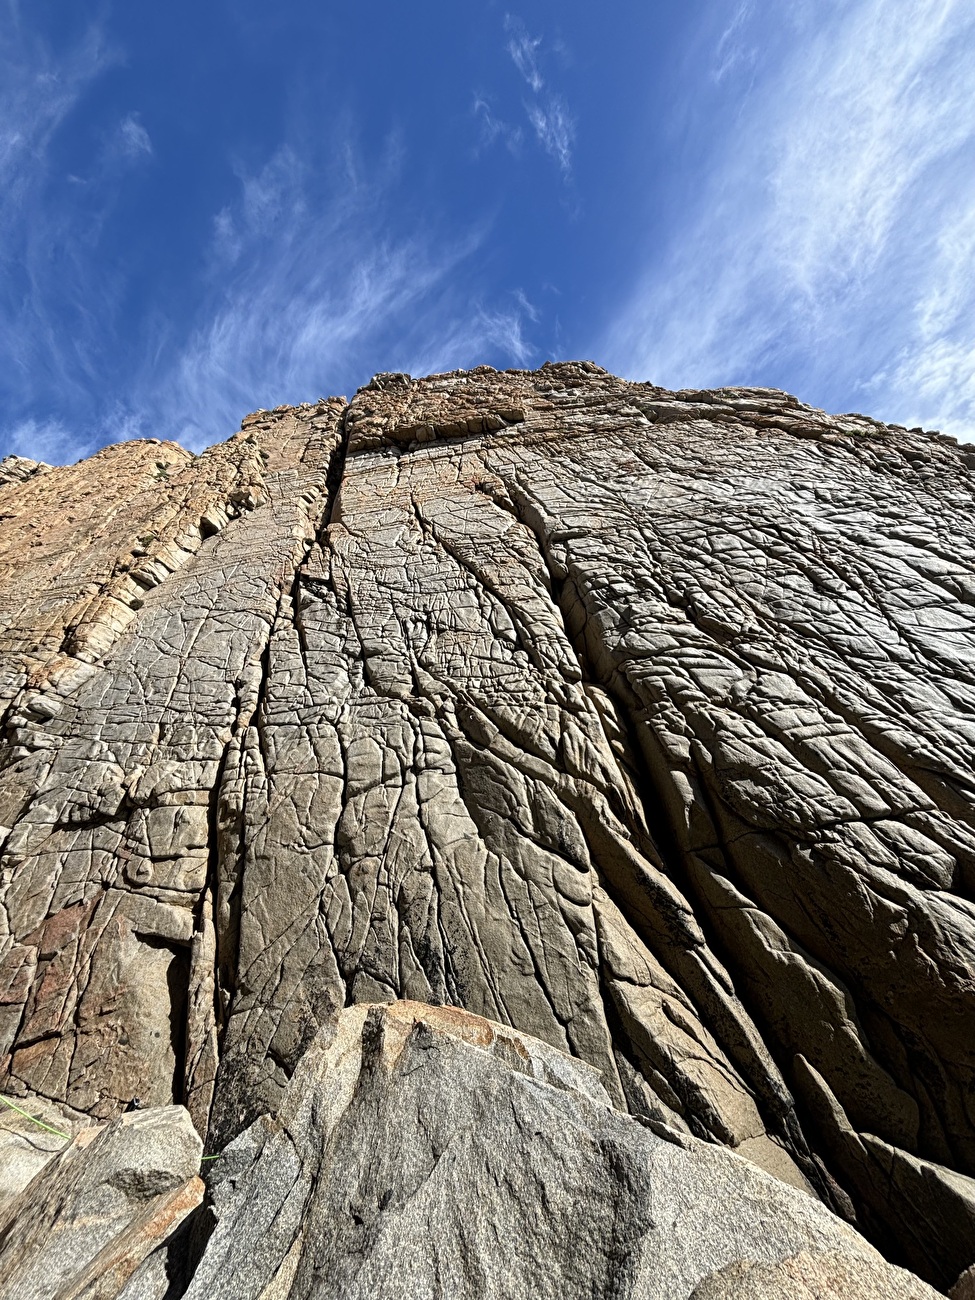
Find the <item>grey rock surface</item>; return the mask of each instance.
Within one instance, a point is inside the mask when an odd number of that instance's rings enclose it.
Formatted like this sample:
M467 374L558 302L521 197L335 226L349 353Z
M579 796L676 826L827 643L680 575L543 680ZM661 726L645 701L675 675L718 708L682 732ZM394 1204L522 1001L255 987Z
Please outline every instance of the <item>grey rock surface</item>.
M798 1256L772 1263L749 1261L730 1264L710 1276L695 1289L691 1300L769 1300L773 1297L788 1297L792 1300L833 1300L837 1297L854 1296L859 1300L884 1300L891 1292L891 1279L888 1265L840 1254L802 1252ZM908 1275L901 1274L895 1283L906 1300L932 1295L931 1289Z
M0 480L0 1087L106 1122L133 1105L185 1104L213 1153L282 1104L309 1044L338 1009L363 1002L449 1003L519 1030L595 1068L615 1108L732 1150L854 1223L891 1257L945 1290L975 1259L975 771L975 470L952 440L851 415L829 416L773 389L675 393L618 379L584 361L527 371L378 376L353 398L253 414L234 437L195 457L170 443L124 443L70 468L4 461Z
M0 1213L21 1192L37 1173L66 1147L80 1129L90 1127L90 1122L78 1120L65 1112L64 1108L35 1097L15 1100L0 1095Z
M344 1011L333 1029L304 1054L275 1120L260 1120L224 1152L213 1193L217 1223L186 1300L252 1300L271 1296L302 1300L474 1297L490 1300L585 1300L624 1296L637 1300L680 1300L692 1296L844 1295L849 1300L936 1296L924 1283L887 1263L856 1233L807 1194L789 1187L720 1147L657 1125L655 1130L614 1109L595 1069L524 1036L459 1010L402 1002Z
M164 1107L124 1116L104 1126L81 1130L0 1212L0 1293L8 1300L113 1300L141 1261L202 1201L203 1184L198 1175L202 1144L184 1107Z

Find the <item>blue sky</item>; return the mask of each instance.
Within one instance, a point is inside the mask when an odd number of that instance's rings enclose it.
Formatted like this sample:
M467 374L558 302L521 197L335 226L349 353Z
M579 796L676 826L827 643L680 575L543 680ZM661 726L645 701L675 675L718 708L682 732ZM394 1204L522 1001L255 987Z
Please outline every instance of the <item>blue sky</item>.
M0 1L0 451L67 461L124 437L173 437L196 449L230 435L248 410L352 391L376 370L431 371L478 364L537 366L549 358L588 357L621 374L676 388L742 383L782 387L817 405L975 437L975 5L966 0L629 0L460 4L455 0L329 4L308 0Z

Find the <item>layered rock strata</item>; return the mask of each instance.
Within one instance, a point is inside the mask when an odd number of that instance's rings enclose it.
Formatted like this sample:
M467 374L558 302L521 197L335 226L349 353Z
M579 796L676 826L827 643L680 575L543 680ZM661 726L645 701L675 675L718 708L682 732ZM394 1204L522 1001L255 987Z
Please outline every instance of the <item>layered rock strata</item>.
M775 390L673 392L617 379L587 362L523 371L379 376L353 399L254 414L235 437L196 458L169 444L126 443L70 468L9 459L0 465L0 687L5 709L0 794L0 1049L6 1093L56 1103L69 1118L110 1122L131 1106L186 1105L212 1154L289 1105L320 1029L345 1007L402 1000L463 1007L593 1067L614 1110L732 1151L795 1189L817 1223L816 1197L899 1262L944 1289L975 1260L975 808L974 453L938 436L814 410ZM793 1255L750 1256L702 1297L786 1284Z

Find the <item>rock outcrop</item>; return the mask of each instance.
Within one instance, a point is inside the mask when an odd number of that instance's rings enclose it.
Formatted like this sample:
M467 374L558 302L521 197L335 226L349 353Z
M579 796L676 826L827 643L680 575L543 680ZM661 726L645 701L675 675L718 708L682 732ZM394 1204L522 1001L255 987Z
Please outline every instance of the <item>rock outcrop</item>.
M490 1270L508 1265L526 1294L547 1294L512 1233L541 1261L571 1249L558 1198L577 1198L588 1255L555 1268L552 1295L925 1295L923 1285L883 1264L844 1218L894 1262L944 1290L975 1261L975 453L939 436L815 410L771 389L672 393L571 362L529 371L379 376L353 398L254 414L234 437L195 458L170 443L123 443L73 467L0 462L0 842L0 1088L23 1109L52 1106L74 1126L116 1123L128 1107L186 1107L211 1156L212 1193L179 1247L197 1269L190 1296L507 1295ZM245 1278L225 1262L242 1225L275 1211L299 1224ZM490 1051L426 1013L343 1010L402 1001L462 1008L492 1025ZM156 1251L132 1278L130 1299L182 1292ZM694 1250L672 1244L684 1185L700 1213ZM415 1260L417 1289L376 1290L394 1253ZM420 1195L416 1180L441 1141L457 1153ZM452 1220L466 1196L494 1206L481 1221ZM344 1196L362 1201L360 1223L337 1216ZM305 1201L283 1189L290 1176L315 1182ZM779 1231L762 1237L751 1189ZM538 1144L514 1116L538 1117ZM409 1085L403 1052L424 1077ZM353 1099L332 1111L331 1086Z
M274 1292L302 1300L327 1294L358 1300L380 1296L474 1296L489 1300L565 1300L617 1296L653 1298L738 1294L727 1286L730 1268L793 1269L798 1284L845 1271L871 1279L881 1294L933 1299L936 1293L909 1274L893 1268L826 1208L722 1149L653 1122L644 1126L615 1110L596 1070L536 1041L468 1013L399 1001L391 1006L356 1007L341 1013L331 1041L314 1043L299 1064L276 1119L257 1122L224 1151L213 1192L217 1225L185 1300L251 1300ZM861 1295L854 1279L846 1295Z
M8 1300L115 1300L140 1264L166 1241L201 1202L205 1188L199 1173L202 1144L183 1106L171 1106L123 1116L109 1124L82 1129L0 1210L0 1293Z

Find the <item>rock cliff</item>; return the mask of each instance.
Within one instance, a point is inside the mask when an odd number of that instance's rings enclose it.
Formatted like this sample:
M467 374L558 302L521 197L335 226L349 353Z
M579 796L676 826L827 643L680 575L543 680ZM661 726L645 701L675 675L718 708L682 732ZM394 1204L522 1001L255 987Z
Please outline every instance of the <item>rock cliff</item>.
M588 362L523 371L378 376L354 397L248 415L237 435L198 456L151 440L120 444L68 468L8 457L0 466L0 1087L8 1102L0 1136L0 1277L11 1296L298 1298L376 1296L924 1296L949 1287L975 1260L975 453L941 436L818 411L775 389L672 392L615 378ZM153 1174L129 1167L139 1133ZM56 1284L43 1282L48 1251L64 1262ZM205 1198L193 1125L207 1147Z

